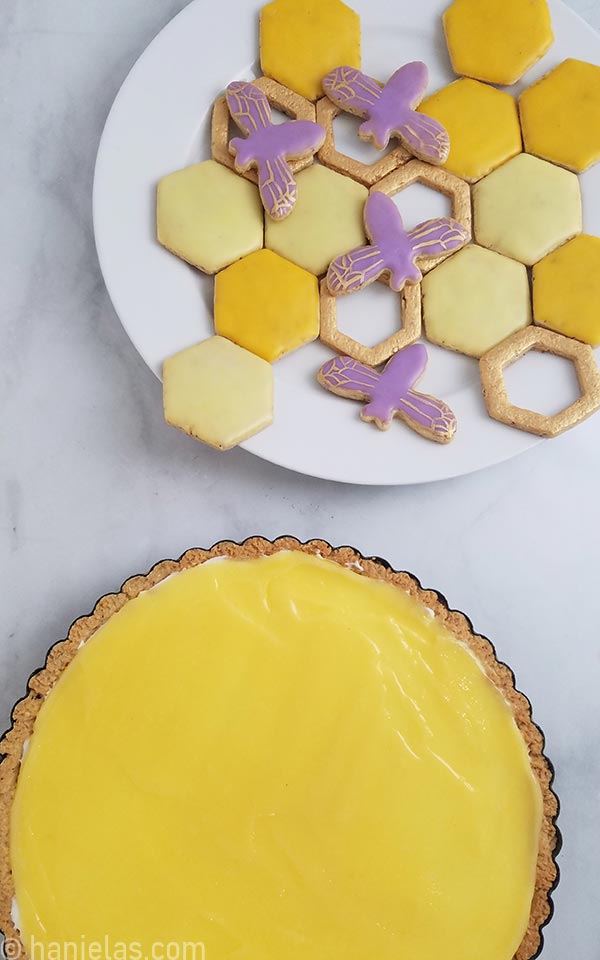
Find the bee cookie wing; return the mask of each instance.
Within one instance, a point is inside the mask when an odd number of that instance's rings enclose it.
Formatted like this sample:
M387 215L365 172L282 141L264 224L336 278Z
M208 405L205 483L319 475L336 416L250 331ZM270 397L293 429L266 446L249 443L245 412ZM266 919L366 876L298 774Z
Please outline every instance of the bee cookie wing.
M443 164L448 158L450 150L450 139L447 131L439 122L424 114L409 110L406 117L394 132L408 150L416 157L424 161L437 165Z
M346 356L339 356L330 360L321 367L317 376L319 383L331 392L337 395L354 399L369 400L375 392L380 378L379 374L370 367L358 361Z
M344 111L352 113L362 117L368 115L370 108L380 100L382 89L376 81L359 70L348 66L342 66L335 69L325 76L323 83L324 90L329 99Z
M259 130L269 127L272 121L272 111L265 93L253 84L241 81L237 81L228 85L226 89L226 98L230 114L240 129L249 136Z
M448 252L458 250L470 241L470 233L462 224L451 218L441 218L430 220L420 224L407 234L415 257L432 256L438 256Z

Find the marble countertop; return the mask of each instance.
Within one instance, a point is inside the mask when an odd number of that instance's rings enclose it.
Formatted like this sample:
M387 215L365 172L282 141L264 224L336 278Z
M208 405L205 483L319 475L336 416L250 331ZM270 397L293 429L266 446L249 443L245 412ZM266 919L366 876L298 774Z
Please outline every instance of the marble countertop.
M11 705L23 692L28 674L42 663L48 645L64 636L72 620L92 607L96 598L163 557L178 557L186 547L254 534L323 537L335 544L351 542L364 553L383 556L445 594L451 606L467 611L478 629L492 638L532 701L557 770L556 787L562 802L562 881L555 896L556 915L546 934L545 960L598 960L600 917L597 902L597 864L600 860L600 637L593 604L600 565L600 418L507 464L462 479L416 488L363 489L307 479L266 464L239 450L222 457L162 424L160 385L138 357L117 320L105 290L95 254L91 220L91 190L95 156L102 125L121 82L145 45L185 4L184 0L33 0L4 0L0 14L0 85L2 214L0 221L1 296L0 433L0 729L7 726ZM570 5L600 30L598 0L571 0Z

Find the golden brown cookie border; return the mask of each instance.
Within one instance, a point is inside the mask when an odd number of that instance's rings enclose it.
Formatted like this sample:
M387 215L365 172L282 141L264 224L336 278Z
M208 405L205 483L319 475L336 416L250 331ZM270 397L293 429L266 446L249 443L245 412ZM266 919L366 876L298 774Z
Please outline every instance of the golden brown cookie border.
M317 154L321 163L328 168L345 175L368 187L370 187L408 161L412 155L403 147L398 146L384 155L377 158L373 163L369 164L352 157L337 150L335 140L334 121L343 111L325 96L316 103L316 120L325 129L326 135L324 143Z
M430 164L417 159L413 159L392 172L371 187L370 192L382 192L391 198L417 182L448 197L451 202L452 217L460 223L469 233L469 243L473 238L471 188L467 181L441 167ZM416 258L416 262L422 273L426 273L458 251L451 251L435 257L428 256Z
M258 181L256 169L251 168L243 172L236 167L235 160L229 148L229 132L230 114L225 95L215 99L212 111L211 124L211 157L215 160L256 185ZM292 119L315 121L316 117L315 105L277 81L265 76L262 76L250 82L264 92L272 106L284 113ZM288 160L292 172L296 173L313 163L313 153L306 156Z
M600 372L591 346L541 326L531 325L513 334L482 356L479 362L483 395L489 415L495 420L529 433L548 438L557 436L582 422L600 409ZM517 361L532 349L570 360L574 366L582 395L567 407L553 415L544 415L510 403L504 379L504 369Z
M294 550L328 559L367 577L388 582L398 587L429 609L448 630L476 656L486 674L512 708L517 726L527 746L532 770L540 786L543 802L543 816L537 863L536 880L528 928L513 960L531 960L538 955L543 943L542 929L552 916L552 893L557 886L559 875L556 859L560 850L561 838L556 822L559 811L558 799L552 789L554 770L544 751L544 734L533 721L530 701L516 688L514 675L507 665L498 660L494 647L488 639L474 632L472 624L465 614L450 609L443 595L433 590L424 589L417 578L407 572L394 570L387 561L377 557L365 557L353 547L345 546L335 548L323 540L300 541L286 535L273 541L258 537L251 537L241 543L222 541L207 549L196 548L186 551L178 561L164 560L155 565L147 574L133 577L125 581L119 592L102 596L90 614L74 621L65 640L55 643L48 652L44 667L30 676L26 696L13 707L11 726L0 739L0 931L16 945L20 944L19 933L14 924L11 911L14 893L9 853L9 820L24 746L32 733L35 719L44 700L81 646L128 602L173 574L196 566L212 558L225 556L234 559L249 559L271 555L284 550ZM20 956L27 957L23 948Z
M337 324L337 302L340 298L334 295L329 291L326 277L320 281L320 340L340 353L370 366L377 366L389 360L395 353L419 339L422 328L421 284L406 284L400 294L391 291L393 295L399 296L399 307L401 326L389 337L372 347L362 344L340 330Z

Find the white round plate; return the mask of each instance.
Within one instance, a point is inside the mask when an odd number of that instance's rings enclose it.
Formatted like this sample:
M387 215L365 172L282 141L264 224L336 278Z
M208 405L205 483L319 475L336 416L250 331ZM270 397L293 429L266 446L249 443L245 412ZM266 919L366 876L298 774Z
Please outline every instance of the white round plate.
M155 238L155 189L160 177L210 156L208 132L212 102L232 79L254 78L258 69L258 0L229 0L226 7L203 0L194 0L154 39L131 71L112 106L99 148L94 185L94 225L100 263L112 302L133 344L158 377L164 358L212 334L212 279L201 275L159 246ZM386 434L359 420L359 404L327 394L316 382L315 372L332 353L316 342L275 363L275 423L242 446L269 461L308 475L358 484L413 484L460 475L509 459L539 442L537 438L489 420L482 402L477 361L429 346L429 364L420 388L448 402L458 417L459 429L452 444L443 446L424 440L396 421ZM430 65L431 92L453 79L440 20L448 0L430 0L426 4L405 0L349 0L362 19L363 69L377 77L387 77L403 62L419 59ZM544 404L544 412L554 412L573 391L571 365L532 353L510 369L508 385L513 402ZM600 37L558 0L550 0L556 43L514 92L534 81L568 56L600 63ZM373 342L392 331L398 301L386 288L376 289L345 299L340 309L340 324L354 334L369 332ZM414 186L396 198L408 226L444 211L445 200L425 187ZM585 231L600 234L600 164L582 176ZM374 156L373 148L359 144L350 118L339 123L338 146L361 157Z

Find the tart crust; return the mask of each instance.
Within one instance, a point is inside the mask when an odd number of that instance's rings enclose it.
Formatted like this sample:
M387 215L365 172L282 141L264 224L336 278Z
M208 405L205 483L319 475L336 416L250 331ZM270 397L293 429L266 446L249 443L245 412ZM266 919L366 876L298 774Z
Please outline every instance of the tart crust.
M441 623L477 657L489 679L500 691L513 710L515 720L528 749L532 769L541 789L543 801L543 817L540 835L535 886L528 928L513 960L530 960L539 955L543 944L542 929L552 916L553 906L551 896L558 882L559 873L556 861L561 842L560 833L556 824L559 808L558 799L552 789L554 770L544 754L544 735L533 721L530 702L515 686L515 678L509 667L498 660L492 643L473 631L472 624L464 614L449 609L443 596L433 590L424 590L417 579L409 573L395 571L381 558L366 558L351 547L334 548L325 541L313 540L303 543L291 537L283 537L273 541L253 537L240 544L225 540L208 549L190 549L178 561L168 560L157 563L147 575L133 577L124 583L119 593L105 595L97 603L92 613L75 621L66 638L51 647L44 666L29 678L27 695L15 705L12 714L12 725L0 740L0 930L6 938L7 957L25 956L12 915L14 887L10 866L9 847L10 813L24 747L32 732L37 714L45 698L79 649L89 638L129 601L173 574L198 565L212 558L225 556L235 559L252 559L286 550L293 550L320 556L356 570L360 575L393 583L431 610Z

